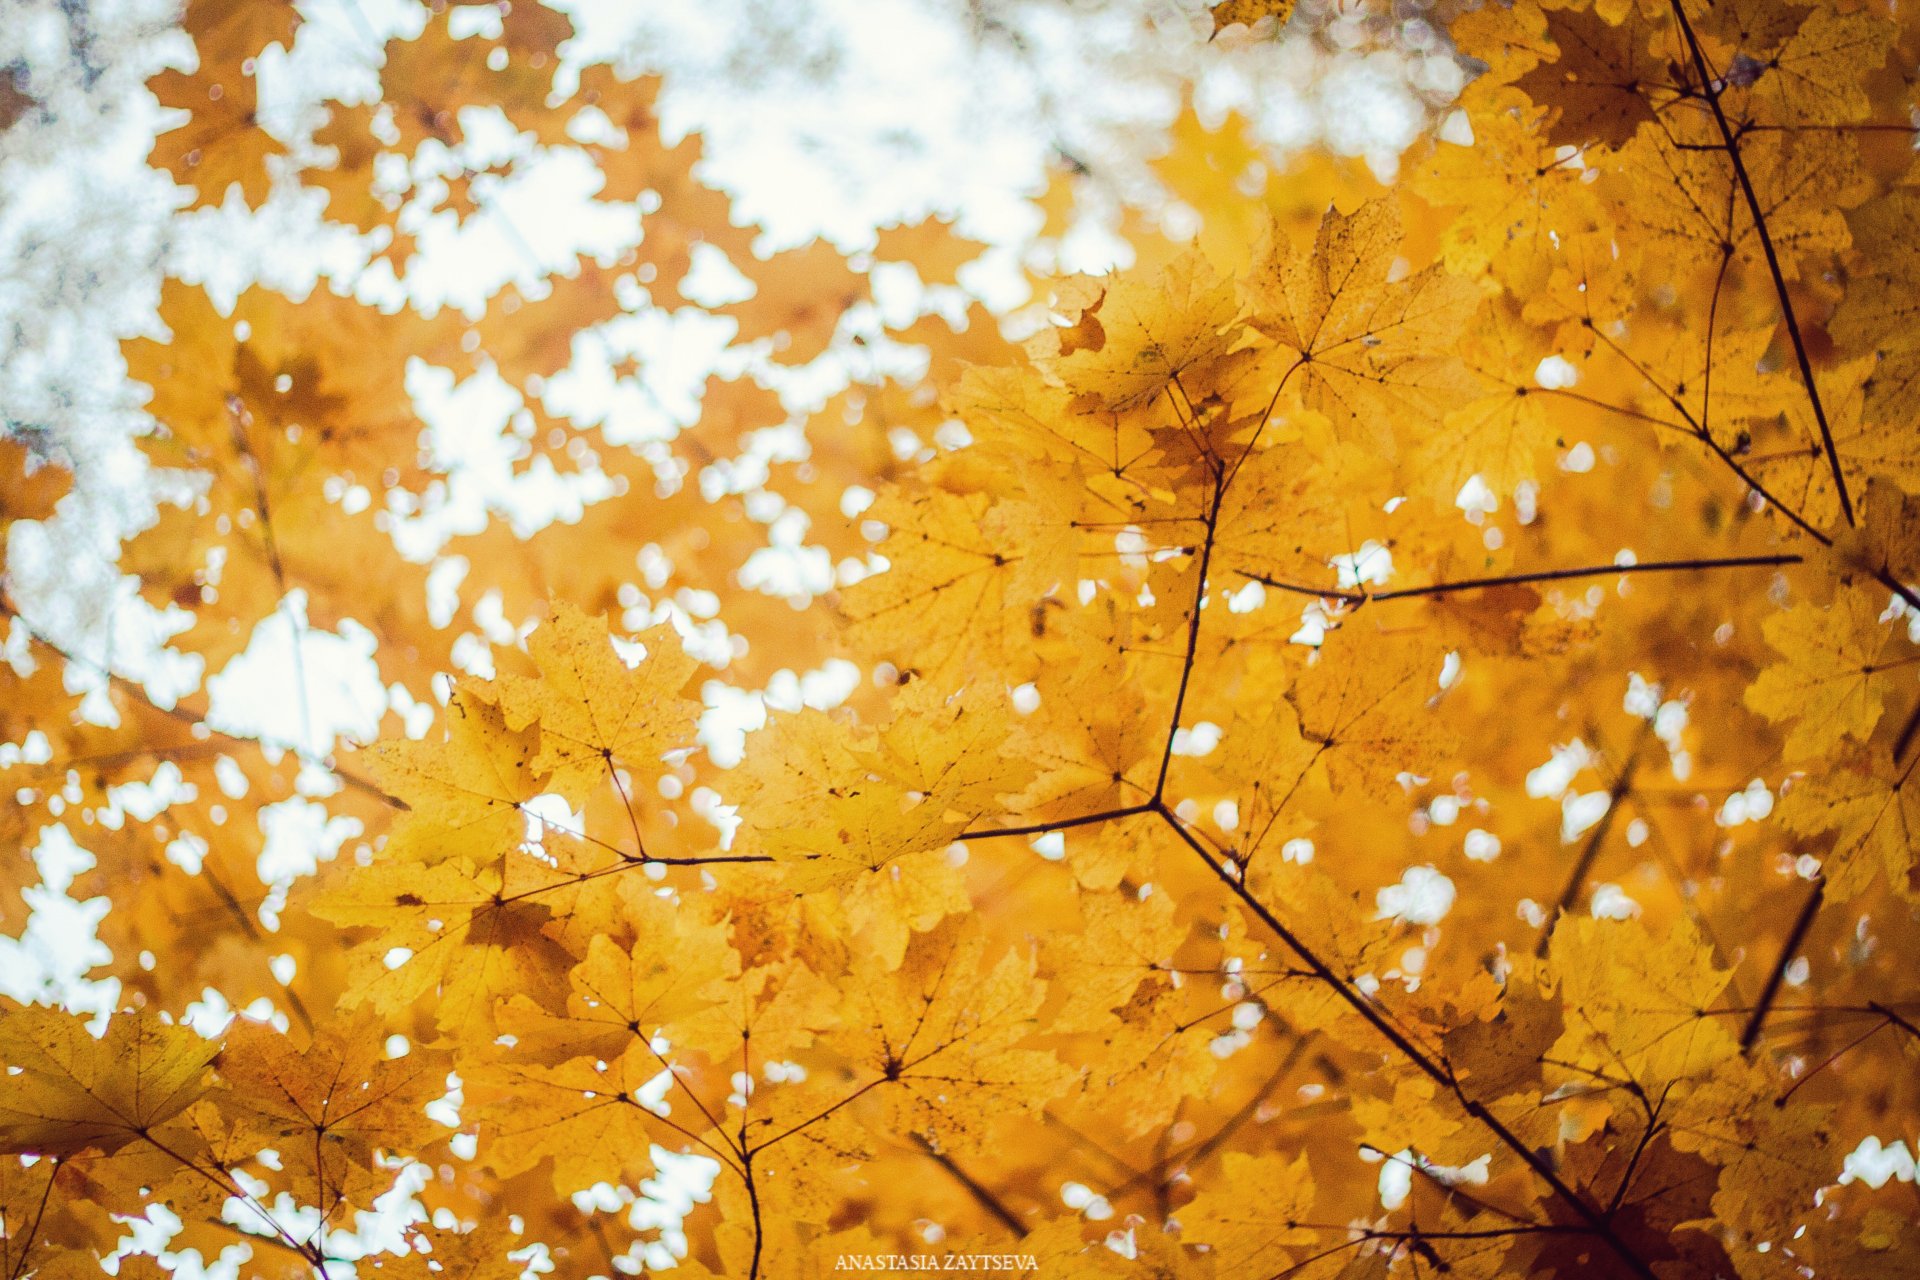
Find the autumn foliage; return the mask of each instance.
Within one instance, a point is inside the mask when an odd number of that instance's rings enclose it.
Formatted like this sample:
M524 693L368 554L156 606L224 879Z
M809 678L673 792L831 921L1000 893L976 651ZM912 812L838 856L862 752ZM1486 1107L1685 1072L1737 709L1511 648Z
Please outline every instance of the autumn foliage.
M630 253L497 294L477 316L251 288L231 303L175 279L159 301L166 334L125 344L129 375L151 391L147 458L190 482L120 562L210 673L237 659L265 623L369 628L394 705L378 742L324 752L221 728L204 693L173 703L60 643L10 589L0 709L10 932L40 892L34 849L59 828L87 855L68 893L111 902L98 927L122 1008L103 1021L44 1005L0 1011L0 1262L11 1280L229 1258L247 1275L820 1277L850 1257L1014 1253L1032 1277L1876 1277L1920 1268L1912 1179L1851 1172L1848 1153L1920 1140L1920 780L1920 199L1910 83L1920 29L1905 6L1756 0L1516 1L1460 11L1450 36L1479 74L1391 187L1319 158L1254 184L1243 133L1182 122L1160 176L1202 218L1192 245L1129 225L1138 264L1109 278L1035 279L1035 305L997 318L955 284L979 247L938 222L888 229L864 252L817 243L764 256L654 116L655 85L597 65L555 84L568 19L530 4L437 11L388 50L377 104L335 106L308 139L273 136L254 121L253 58L296 35L291 5L193 0L184 17L200 61L150 86L179 116L151 156L202 204L262 202L277 183L311 186L406 279L414 212L477 216L493 176L452 163L472 108L504 112L526 152L582 150L641 234ZM621 315L692 308L732 319L740 363L674 431L637 438L549 407L552 382L582 358L637 386L605 327ZM508 387L513 470L585 495L531 535L498 511L420 551L397 531L448 501L453 461L427 445L407 380L415 362ZM1 443L7 522L47 519L65 488L57 452ZM723 690L782 686L736 765L702 727ZM294 812L325 830L331 859L292 875L260 857L273 822ZM918 273L918 318L868 306L876 262ZM687 273L717 253L753 286L745 300L701 303ZM760 567L781 548L831 567L818 589L776 585ZM1222 5L1219 40L1270 39L1272 6ZM790 692L832 659L859 672L846 697ZM846 376L810 404L784 374L823 358ZM216 1035L187 1011L213 991L238 1013Z

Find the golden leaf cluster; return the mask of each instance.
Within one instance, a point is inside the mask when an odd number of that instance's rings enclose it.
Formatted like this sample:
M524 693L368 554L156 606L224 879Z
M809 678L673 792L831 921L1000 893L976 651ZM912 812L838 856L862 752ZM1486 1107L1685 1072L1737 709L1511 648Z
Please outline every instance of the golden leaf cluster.
M0 1258L13 1278L152 1264L121 1246L134 1219L176 1223L159 1265L238 1250L245 1275L680 1276L815 1277L865 1257L1007 1254L1030 1277L1884 1277L1918 1266L1910 1147L1920 1106L1920 648L1920 220L1911 86L1920 22L1893 5L1757 0L1514 0L1461 11L1450 37L1480 73L1391 187L1318 159L1267 177L1239 128L1181 120L1160 175L1205 223L1195 245L1133 227L1137 265L1113 276L1033 280L1034 304L1003 326L956 284L981 247L937 222L885 230L864 254L819 242L766 256L695 172L699 141L663 142L651 83L597 65L554 92L566 17L527 3L474 30L442 10L388 50L377 104L334 107L309 140L270 135L254 120L253 60L297 35L293 5L194 0L184 16L200 61L152 85L183 117L152 156L204 204L310 184L404 276L415 254L403 210L485 211L489 173L393 185L422 154L458 148L467 108L497 108L534 147L581 149L644 234L628 255L497 294L478 318L252 288L227 309L178 280L161 297L167 337L127 343L129 373L152 390L149 459L195 481L122 555L152 603L192 613L177 645L220 670L299 592L309 628L368 627L396 706L379 743L327 755L218 729L204 693L173 703L53 645L10 591L0 713L12 929L45 893L32 850L58 828L90 856L66 891L109 903L98 929L121 1008L104 1019L11 1001L0 1015ZM544 387L620 315L678 306L695 251L723 254L754 290L720 307L742 360L668 440L629 441L547 407ZM415 362L511 387L516 468L590 482L601 497L527 536L502 515L410 560L395 532L448 485L405 384ZM857 372L815 406L781 395L784 368L878 344L923 351L924 377ZM261 855L277 813L311 808L341 834L316 874L278 879ZM19 445L0 444L8 525L54 512L66 481ZM864 309L873 261L914 266L929 302L891 329ZM796 537L833 580L811 598L771 587L757 567ZM736 763L716 745L713 708L759 690L767 713ZM1215 5L1215 30L1292 16L1290 3ZM399 1242L363 1257L366 1220L399 1202ZM832 660L859 672L845 697L809 691ZM240 1013L217 1032L191 1010L210 990Z

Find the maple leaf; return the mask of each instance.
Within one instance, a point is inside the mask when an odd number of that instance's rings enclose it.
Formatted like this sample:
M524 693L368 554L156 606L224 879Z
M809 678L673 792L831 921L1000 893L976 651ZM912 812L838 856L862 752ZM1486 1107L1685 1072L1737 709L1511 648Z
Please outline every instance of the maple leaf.
M1742 160L1769 233L1764 242L1747 200L1741 176L1713 144L1718 135L1704 123L1677 133L1656 123L1643 125L1635 139L1618 153L1618 172L1658 175L1641 196L1621 208L1647 249L1682 272L1717 263L1729 255L1749 266L1763 266L1771 244L1774 257L1789 279L1800 273L1802 260L1818 261L1846 249L1851 239L1843 212L1869 191L1856 146L1847 137L1822 142L1797 134L1762 133L1742 143Z
M823 1040L863 1071L863 1087L894 1086L881 1092L893 1132L918 1132L951 1151L977 1148L985 1139L988 1120L1011 1113L1031 1113L1064 1089L1075 1073L1046 1050L1022 1047L1037 1026L1035 1017L1045 997L1045 984L1036 978L1034 958L1010 949L994 955L978 927L954 921L915 940L898 970L890 973L873 961L856 961L841 1025Z
M1882 585L1920 581L1920 543L1916 543L1916 530L1920 530L1920 500L1881 477L1873 478L1859 498L1856 525L1839 533L1820 557L1839 583L1853 583L1862 573Z
M998 751L1011 731L1004 704L981 705L961 698L947 704L935 692L903 694L891 724L865 742L850 742L830 717L811 710L774 722L765 751L748 781L759 841L778 857L792 861L791 880L798 891L836 886L845 888L886 871L906 856L935 851L955 841L979 815L998 807L999 797L1020 792L1033 775L1022 764Z
M853 633L871 646L895 651L901 664L934 675L970 658L975 632L1006 627L1005 642L1012 643L1023 627L1022 614L1034 599L1017 594L1020 587L1050 591L1071 581L1072 564L1059 537L1036 541L1033 534L1047 526L1063 531L1055 516L1029 507L1011 514L1019 518L990 520L996 505L989 494L961 494L937 488L914 492L898 491L883 495L867 513L889 527L884 547L895 562L887 571L861 579L843 594L841 606Z
M1329 444L1317 449L1286 445L1258 450L1246 458L1216 522L1215 545L1221 567L1251 577L1273 577L1311 585L1327 576L1336 559L1373 540L1383 545L1392 543L1390 516L1380 495L1394 484L1388 461L1357 443Z
M343 999L349 1005L369 1003L382 1014L393 1014L433 991L440 996L443 1017L457 1024L490 1010L501 995L538 989L552 979L543 965L558 950L541 933L556 906L550 892L580 885L587 876L555 866L532 855L515 852L475 868L464 860L426 867L388 861L337 879L333 890L315 899L312 909L322 918L345 927L377 929L369 944L351 955L351 980Z
M727 942L727 926L686 921L664 900L649 896L632 900L628 918L636 939L627 947L602 934L590 938L586 955L569 975L569 991L564 1014L550 1013L526 995L515 996L499 1011L498 1022L516 1038L517 1048L552 1064L580 1056L612 1061L634 1042L649 1043L659 1035L677 1043L682 1025L701 1026L699 1015L724 1002L726 984L739 976L739 959Z
M1475 475L1494 495L1514 492L1519 485L1537 480L1542 472L1541 462L1556 435L1550 396L1536 381L1540 356L1528 327L1506 312L1495 310L1477 325L1466 358L1483 380L1483 388L1467 403L1448 413L1437 427L1415 444L1412 457L1420 472L1431 477L1435 498L1451 502Z
M1155 895L1142 902L1107 896L1082 898L1085 923L1080 932L1054 943L1049 950L1049 966L1068 978L1066 1004L1053 1019L1052 1028L1064 1032L1101 1029L1109 1023L1111 1011L1129 1005L1138 986L1172 967L1174 953L1189 932L1186 926L1175 919L1173 902L1168 895Z
M960 268L972 261L987 247L985 243L960 236L951 223L935 218L929 218L917 224L900 224L879 229L873 255L881 261L910 263L925 284L955 285Z
M1547 31L1558 53L1512 83L1535 101L1557 105L1560 114L1548 137L1551 142L1617 147L1632 139L1639 124L1655 120L1654 95L1666 89L1664 67L1649 38L1650 25L1634 12L1617 25L1594 12L1569 10L1546 13Z
M1548 109L1535 106L1513 89L1478 83L1469 87L1472 137L1442 141L1414 183L1416 190L1433 202L1475 212L1449 219L1442 233L1442 259L1450 270L1467 276L1490 270L1518 297L1534 301L1555 277L1610 240L1613 226L1582 167L1544 137L1538 125Z
M0 440L0 472L7 479L4 488L0 488L0 529L18 520L44 520L54 513L56 503L71 489L72 473L36 455L25 443L15 440Z
M1637 923L1568 916L1553 931L1548 970L1563 1000L1565 1030L1550 1055L1559 1062L1583 1056L1625 1071L1644 1090L1703 1073L1738 1054L1735 1041L1719 1021L1705 1015L1727 983L1731 972L1714 966L1695 928L1683 920L1658 939Z
M1912 242L1913 227L1920 221L1920 192L1899 189L1851 213L1847 221L1860 254L1860 268L1835 316L1833 326L1834 337L1851 348L1875 351L1909 351L1916 345L1910 324L1916 309L1915 283L1920 281L1920 267L1905 250Z
M1893 25L1869 12L1840 13L1822 6L1812 10L1791 37L1776 48L1755 57L1763 66L1750 94L1758 117L1771 122L1789 121L1808 125L1835 125L1865 118L1872 110L1870 99L1859 86L1861 73L1882 65L1897 34Z
M389 105L401 152L411 155L429 141L452 147L466 139L461 114L466 108L492 104L508 111L515 122L554 142L564 136L561 116L545 108L553 80L554 63L550 49L520 47L479 34L455 35L448 11L440 11L412 38L387 41L381 73L382 97ZM539 16L540 7L528 6L527 12Z
M1186 369L1223 356L1236 344L1240 307L1231 281L1221 279L1198 253L1188 253L1167 266L1156 281L1126 277L1108 280L1079 314L1078 326L1087 332L1074 346L1039 363L1072 393L1093 398L1104 410L1121 411L1138 407L1168 392Z
M289 47L302 19L295 5L288 0L188 0L180 20L183 28L191 35L203 61L237 64L262 52L268 45L276 43Z
M220 1043L147 1015L119 1014L109 1020L105 1035L96 1038L77 1015L51 1009L23 1008L0 1013L0 1057L9 1072L0 1100L0 1146L8 1152L67 1157L91 1148L110 1153L145 1137L150 1130L185 1111L206 1091L208 1068L220 1050Z
M1782 799L1780 821L1793 831L1809 834L1833 831L1833 845L1823 861L1823 880L1835 901L1853 898L1881 874L1899 891L1910 897L1920 889L1914 882L1915 851L1920 845L1920 782L1914 778L1920 758L1898 763L1883 749L1871 748L1848 755L1797 783Z
M1865 740L1881 716L1887 685L1882 659L1894 637L1883 619L1882 594L1861 586L1842 591L1829 609L1804 602L1767 620L1764 629L1768 643L1784 657L1763 670L1747 691L1745 704L1772 720L1794 722L1785 747L1790 758L1802 759L1825 752L1848 737Z
M652 1171L650 1150L655 1134L672 1132L660 1123L670 1109L657 1082L671 1071L644 1041L636 1040L612 1060L575 1058L554 1067L511 1064L484 1071L477 1082L485 1097L475 1111L492 1138L487 1160L507 1177L550 1161L554 1189L564 1195L601 1183L635 1181Z
M332 164L303 171L301 182L328 192L327 214L367 232L392 223L396 211L374 191L373 166L382 149L374 128L377 111L372 105L348 106L335 104L326 124L313 133L315 145L334 149Z
M319 1035L304 1051L296 1051L286 1036L262 1024L241 1020L231 1029L216 1061L230 1104L227 1111L246 1138L281 1152L282 1169L295 1194L330 1217L345 1203L367 1206L390 1186L392 1178L374 1162L378 1149L410 1151L442 1131L426 1114L426 1105L446 1093L446 1062L439 1055L415 1046L404 1057L388 1057L375 1019L364 1015Z
M1396 279L1392 273L1402 240L1401 218L1394 203L1379 199L1348 215L1330 207L1322 219L1311 251L1293 250L1279 228L1271 230L1257 266L1243 287L1253 326L1294 352L1302 402L1334 422L1336 437L1392 452L1393 424L1430 422L1461 401L1468 384L1459 361L1433 353L1446 347L1440 336L1460 331L1481 298L1473 282L1451 276L1437 264Z
M1807 397L1790 398L1783 413L1785 432L1750 431L1752 453L1751 470L1809 521L1823 526L1846 523L1824 441L1830 435L1847 484L1854 487L1865 477L1875 505L1884 506L1896 501L1889 490L1920 488L1920 441L1886 425L1903 412L1905 400L1916 392L1908 378L1920 372L1920 363L1895 355L1877 362L1872 356L1853 361L1818 378L1817 385L1831 425L1824 436ZM1889 522L1890 513L1861 519L1862 527ZM1864 514L1868 494L1860 494L1855 500ZM1848 532L1842 540L1859 536Z
M1491 1020L1468 1022L1446 1033L1445 1042L1450 1064L1466 1079L1477 1096L1497 1099L1539 1079L1541 1062L1564 1031L1560 1004L1511 985Z
M1154 446L1148 429L1132 417L1108 412L1078 410L1070 391L1048 384L1032 366L967 368L946 396L949 410L967 422L971 433L986 448L1064 464L1085 475L1106 472L1115 479L1137 473Z
M1315 766L1330 747L1328 743L1311 740L1301 733L1299 714L1290 702L1283 700L1259 711L1241 714L1226 732L1215 771L1240 790L1239 819L1247 833L1239 847L1246 859L1265 847L1283 819L1300 814L1298 804Z
M246 203L255 207L266 199L271 182L266 160L285 153L285 146L256 123L257 89L252 74L234 65L211 64L194 74L168 69L148 83L163 106L187 111L187 117L159 136L149 160L170 170L178 182L196 189L195 208L221 204L230 188L237 184Z
M844 311L867 295L864 279L848 270L838 252L827 242L816 240L802 247L783 251L763 260L750 258L738 264L748 279L757 283L755 296L717 309L717 313L732 316L739 322L737 342L774 338L775 359L786 364L803 364L825 351Z
M1298 1225L1310 1217L1315 1193L1305 1154L1290 1161L1272 1152L1255 1157L1234 1151L1224 1158L1221 1185L1199 1195L1180 1211L1181 1237L1211 1246L1235 1273L1267 1272L1285 1266L1294 1257L1288 1246L1312 1243L1315 1233Z
M517 730L537 722L540 748L531 767L548 778L547 787L579 803L590 786L605 782L614 767L624 765L649 782L659 774L661 757L669 750L689 746L700 706L679 696L698 664L685 653L671 624L658 625L636 638L646 657L631 667L616 653L607 622L564 604L557 606L553 618L529 639L529 651L540 670L539 678L507 678L501 682L501 703L508 727Z
M535 766L535 735L522 724L516 732L499 706L474 693L457 692L448 701L445 739L379 743L366 750L368 765L378 782L406 806L406 814L389 838L393 856L434 864L462 856L486 862L524 841L528 824L522 806L546 790L545 770Z
M1708 1153L1721 1164L1712 1210L1721 1221L1761 1234L1802 1212L1828 1178L1818 1154L1833 1149L1829 1107L1790 1108L1771 1106L1772 1082L1748 1064L1730 1060L1719 1065L1710 1079L1682 1094L1672 1117L1673 1143L1680 1151Z
M1322 649L1320 665L1306 673L1287 696L1299 715L1300 737L1323 748L1320 754L1335 792L1378 795L1402 773L1424 773L1451 751L1455 735L1428 707L1437 696L1438 660L1421 644L1377 646L1366 661L1339 661L1339 645Z

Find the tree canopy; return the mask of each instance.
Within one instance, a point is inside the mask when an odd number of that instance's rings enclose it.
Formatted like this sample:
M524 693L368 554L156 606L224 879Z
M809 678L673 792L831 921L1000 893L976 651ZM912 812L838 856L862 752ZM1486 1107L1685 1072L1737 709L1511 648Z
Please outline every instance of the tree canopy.
M72 645L1 579L0 751L8 933L54 895L93 903L108 1010L6 1000L0 1011L0 1261L10 1279L235 1265L243 1276L809 1276L908 1259L997 1255L1029 1277L1885 1277L1920 1269L1913 1185L1920 1097L1920 355L1914 15L1889 3L1614 0L1460 6L1449 35L1473 80L1389 181L1321 154L1270 167L1240 121L1184 116L1157 170L1198 231L1129 215L1130 268L1103 276L1029 274L1030 303L997 311L964 285L987 247L940 219L767 253L699 172L700 139L663 136L654 83L600 64L557 77L570 19L534 3L436 7L387 48L376 99L335 103L299 137L261 125L254 73L302 19L278 0L191 0L183 17L199 60L150 84L174 117L149 158L203 206L307 187L405 283L426 217L473 218L516 166L584 162L632 245L461 309L169 279L156 332L123 345L152 422L140 448L176 487L118 562L203 679L179 694ZM589 366L618 394L653 395L627 320L670 315L722 326L727 367L647 431L567 397ZM439 375L508 404L484 448L553 518L470 502L459 435L423 422L420 383ZM268 735L217 711L212 687L280 635L292 653L300 733ZM301 655L363 636L383 699L367 741L336 740ZM0 441L8 538L57 520L69 481L57 439ZM1230 0L1200 18L1219 43L1274 40L1293 6ZM1067 175L1047 198L1057 235L1074 191Z

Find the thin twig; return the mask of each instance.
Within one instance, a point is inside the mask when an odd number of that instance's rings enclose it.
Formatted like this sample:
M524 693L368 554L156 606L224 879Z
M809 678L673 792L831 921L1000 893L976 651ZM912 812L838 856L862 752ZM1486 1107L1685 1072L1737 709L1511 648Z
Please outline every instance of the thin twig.
M1804 557L1796 554L1760 555L1639 562L1534 571L1490 577L1454 580L1380 592L1339 590L1279 580L1243 571L1242 575L1276 590L1359 605L1542 582L1651 573L1701 571L1728 568L1784 566L1801 563Z

